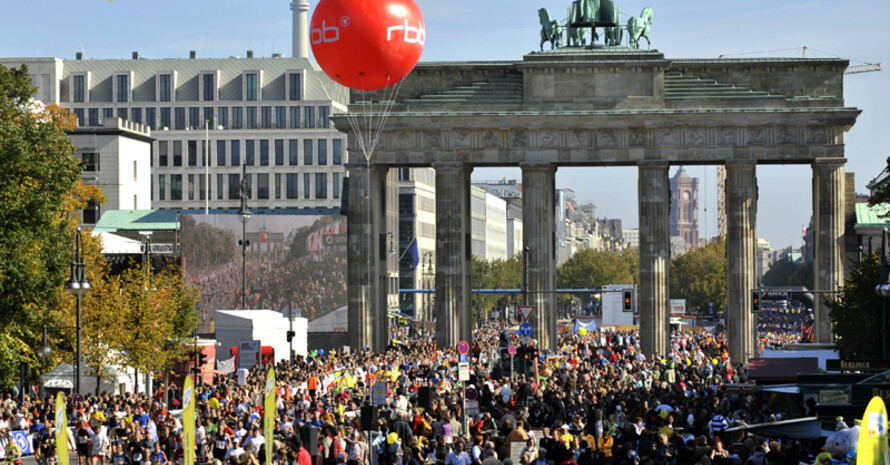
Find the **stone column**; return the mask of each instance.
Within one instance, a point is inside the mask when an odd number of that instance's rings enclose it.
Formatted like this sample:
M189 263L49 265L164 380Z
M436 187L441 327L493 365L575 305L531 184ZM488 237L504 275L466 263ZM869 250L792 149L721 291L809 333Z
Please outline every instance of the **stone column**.
M844 217L844 180L844 172L845 158L820 158L813 162L813 188L814 246L814 286L817 291L835 291L843 284L844 274L843 249ZM822 300L829 294L817 293L815 297L815 307L814 311L816 327L815 337L816 343L828 343L832 341L830 326L829 310Z
M383 351L388 344L388 326L386 277L388 242L379 238L386 237L384 200L385 192L386 167L362 162L346 164L349 177L348 204L347 249L348 266L347 279L349 345L357 350L362 350L366 345L376 352Z
M669 220L670 207L669 164L664 161L645 161L639 163L638 191L639 213L639 301L640 347L643 354L647 355L667 353L669 342L669 295L668 291L670 259Z
M756 287L755 279L757 191L756 168L756 160L740 160L726 162L726 184L725 188L727 221L727 326L730 357L733 363L746 363L748 359L756 355L754 324L755 317L752 312L752 292Z
M437 341L438 348L456 347L460 341L467 341L472 345L472 327L471 244L470 175L473 167L459 163L444 163L433 163L436 182L436 230L435 305Z
M529 321L533 326L532 338L537 340L537 348L555 350L556 346L556 301L554 291L556 290L555 209L555 178L556 166L544 163L526 163L520 165L522 169L523 201L523 237L524 253L528 254L525 261L527 284L525 305L535 305L535 311Z

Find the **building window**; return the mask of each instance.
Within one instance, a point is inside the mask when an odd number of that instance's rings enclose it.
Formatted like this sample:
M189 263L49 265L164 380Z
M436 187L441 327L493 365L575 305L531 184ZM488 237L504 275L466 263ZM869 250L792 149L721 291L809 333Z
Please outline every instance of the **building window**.
M127 120L129 119L128 114L128 109L126 108L118 108L117 113L117 117L123 119L123 120Z
M106 121L110 119L114 118L114 108L106 108L104 109L103 110L103 119Z
M333 165L342 165L342 139L335 139L331 141L333 145L332 149Z
M200 117L200 108L196 107L189 107L189 127L192 129L198 129L203 128L203 123Z
M217 200L222 200L223 198L223 190L225 174L217 174L216 179L217 177L217 197L216 195Z
M85 101L85 76L81 75L74 75L73 78L73 102L80 103Z
M142 124L143 122L142 117L142 113L141 108L133 108L131 111L132 121L136 123Z
M284 141L280 139L276 139L274 142L275 164L276 166L280 166L284 165L284 156L283 152L284 148Z
M188 166L197 166L197 141L191 140L187 142L187 146Z
M146 123L151 130L157 129L157 114L155 108L146 108Z
M215 129L214 120L214 107L205 107L204 110L203 121L201 126L204 127L209 124L209 129Z
M247 129L257 129L258 125L257 118L257 107L247 107Z
M309 166L313 164L313 148L311 139L304 139L304 158L303 165Z
M92 152L86 152L82 154L83 170L85 172L100 172L100 157L98 153Z
M207 73L209 74L203 74L203 101L213 101L214 99L215 88L214 81L214 74Z
M232 107L232 124L231 129L243 129L243 107Z
M327 199L327 173L316 173L315 178L315 199Z
M288 142L289 155L288 156L288 164L292 166L298 165L298 140L294 139L290 139Z
M218 116L217 125L222 127L224 129L228 129L228 107L219 107L217 110Z
M323 128L329 128L329 124L330 106L319 106L319 126Z
M286 129L286 107L280 106L275 107L275 129Z
M240 140L231 140L231 166L240 166L241 162L240 157Z
M194 174L188 174L187 177L187 184L188 200L195 200L194 178Z
M88 224L97 224L99 217L99 205L93 202L89 202L87 207L83 211L83 223Z
M251 101L257 101L257 74L253 73L247 73L246 76L246 100Z
M289 100L295 101L301 99L301 92L302 88L301 79L301 75L298 73L289 73L288 78Z
M262 129L272 129L272 111L270 106L261 106Z
M327 165L327 143L326 139L319 139L317 144L318 156L318 165Z
M295 129L300 127L300 107L289 107L290 117L290 128Z
M98 126L99 124L99 110L95 108L91 108L88 110L89 120L89 126Z
M74 114L77 119L77 125L80 126L84 126L87 122L84 117L84 109L82 108L78 108L73 110Z
M167 129L171 127L171 108L161 108L160 111L161 128Z
M159 141L158 144L159 162L159 166L164 167L168 166L168 141Z
M255 163L255 140L246 140L245 157L245 164L252 167Z
M170 196L171 200L182 200L182 174L170 174L171 180L171 194Z
M269 166L269 141L264 139L260 141L260 166Z
M174 124L176 130L184 130L186 127L186 112L184 107L176 107L174 111Z
M173 141L173 147L174 145L173 154L173 162L174 162L173 166L182 166L182 141Z
M222 140L217 140L217 166L226 166L226 141Z
M298 184L299 174L295 173L286 173L286 199L299 199L299 188Z
M332 185L333 191L333 198L335 199L339 199L340 197L340 173L333 173Z
M165 175L161 174L162 175L158 175L158 196L159 200L166 200L166 190Z
M233 200L240 199L240 174L228 174L228 199Z
M171 101L171 88L172 76L169 74L163 74L159 76L159 93L158 100L163 102L167 102Z
M207 190L207 186L205 185L207 180L207 176L203 175L198 176L199 183L198 181L199 196L200 200L206 200Z
M257 174L257 199L269 199L269 175L265 173Z
M125 75L116 75L117 87L117 102L128 102L128 80L129 76Z
M275 199L281 199L281 177L280 173L275 173L274 175L275 191Z
M303 179L304 187L304 198L309 200L311 192L310 186L311 176L309 173L304 173L304 181Z
M304 111L303 128L315 128L315 108L310 106L304 107Z
M134 182L138 182L138 173L137 162L135 159L133 162L133 180Z

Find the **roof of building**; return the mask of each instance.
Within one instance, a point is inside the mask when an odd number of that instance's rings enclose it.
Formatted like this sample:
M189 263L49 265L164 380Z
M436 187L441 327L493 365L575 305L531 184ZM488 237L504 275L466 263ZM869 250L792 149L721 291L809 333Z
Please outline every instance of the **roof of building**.
M179 218L181 214L203 214L205 210L111 210L103 213L99 221L93 230L97 232L133 231L174 231L179 229L180 223ZM250 211L254 215L340 215L340 209L303 209L291 208L293 209L255 210ZM238 209L213 209L208 212L213 215L238 215Z
M856 221L855 228L874 227L884 227L890 225L890 218L884 217L884 215L890 214L890 207L881 205L872 207L867 203L856 203L855 205Z

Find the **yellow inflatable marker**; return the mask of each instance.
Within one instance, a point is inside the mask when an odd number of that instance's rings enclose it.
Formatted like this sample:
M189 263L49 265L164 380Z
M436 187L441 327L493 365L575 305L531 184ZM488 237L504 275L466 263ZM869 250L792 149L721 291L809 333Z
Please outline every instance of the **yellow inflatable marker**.
M276 404L276 397L274 368L270 368L268 372L265 389L264 410L264 428L263 428L265 443L265 465L272 465L273 445L273 435L275 418Z
M58 463L66 465L69 463L69 453L67 421L65 398L63 394L59 392L56 397L55 414L56 437L55 438Z
M886 465L890 464L888 460L887 431L887 413L885 405L881 397L875 396L869 403L861 420L857 458L857 465Z
M191 375L187 375L185 381L183 389L183 443L184 465L195 465L195 399L193 381Z

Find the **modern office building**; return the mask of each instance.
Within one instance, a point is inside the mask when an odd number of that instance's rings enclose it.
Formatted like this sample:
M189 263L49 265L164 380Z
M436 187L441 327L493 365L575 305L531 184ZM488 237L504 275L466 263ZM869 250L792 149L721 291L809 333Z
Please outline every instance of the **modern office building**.
M671 203L670 210L670 237L681 237L684 244L682 252L688 252L698 247L699 241L699 201L698 197L699 179L689 176L682 165L670 180Z
M434 251L436 238L435 217L435 171L430 168L413 169L402 168L398 170L399 178L398 212L399 226L399 289L434 289L435 263ZM421 321L433 321L433 293L400 293L399 298L399 311ZM416 241L417 263L414 263L414 256L407 251L413 241Z

